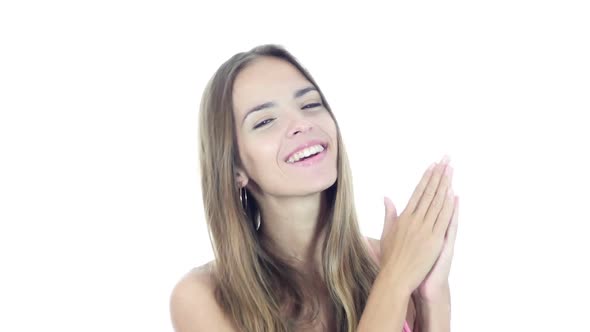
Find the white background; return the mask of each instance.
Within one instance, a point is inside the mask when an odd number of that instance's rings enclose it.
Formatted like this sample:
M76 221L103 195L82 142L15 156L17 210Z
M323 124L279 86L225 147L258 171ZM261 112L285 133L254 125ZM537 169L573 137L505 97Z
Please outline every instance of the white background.
M257 2L101 1L2 1L0 13L0 331L172 331L167 304L173 286L187 270L213 259L202 210L197 148L198 106L204 86L217 67L232 55L264 43L279 43L292 52L315 77L337 116L351 160L360 225L366 235L380 237L383 218L383 195L389 195L401 211L427 165L448 152L455 170L454 187L461 200L459 231L451 278L453 331L590 331L587 315L590 275L588 271L589 142L590 80L590 13L585 1L519 1L509 0L342 4L299 1L282 4Z

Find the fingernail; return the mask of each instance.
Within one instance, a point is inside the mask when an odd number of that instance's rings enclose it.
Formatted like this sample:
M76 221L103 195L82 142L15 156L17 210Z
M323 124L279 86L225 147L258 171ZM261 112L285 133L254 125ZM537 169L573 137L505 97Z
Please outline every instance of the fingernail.
M442 159L441 162L443 164L448 164L450 160L450 156L449 156L445 154Z

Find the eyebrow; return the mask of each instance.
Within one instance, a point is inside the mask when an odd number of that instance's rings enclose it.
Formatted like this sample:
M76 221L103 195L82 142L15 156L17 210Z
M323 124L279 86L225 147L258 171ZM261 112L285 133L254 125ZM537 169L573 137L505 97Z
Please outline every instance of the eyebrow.
M257 111L259 111L276 106L276 103L272 102L267 102L262 104L261 104L254 107L249 110L248 110L243 119L242 123L242 127L247 117L251 114ZM311 91L317 91L317 88L313 86L309 86L298 90L294 93L293 97L294 99L302 97L302 96Z

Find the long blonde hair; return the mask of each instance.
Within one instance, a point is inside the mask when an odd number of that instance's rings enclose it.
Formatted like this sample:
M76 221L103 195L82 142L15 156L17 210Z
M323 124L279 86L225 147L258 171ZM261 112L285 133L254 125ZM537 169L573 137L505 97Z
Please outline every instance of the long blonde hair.
M355 331L366 303L372 285L378 272L378 267L370 257L358 225L354 202L351 174L347 157L337 122L324 96L313 78L283 46L269 44L256 47L247 52L238 53L222 64L210 80L202 96L199 123L201 180L205 214L215 257L214 274L217 285L215 292L217 301L239 330L248 331L293 331L305 310L304 299L307 292L301 281L306 279L289 261L261 242L257 236L255 218L260 213L253 195L249 195L245 211L240 200L239 189L235 180L236 166L240 165L234 126L232 91L235 79L239 72L253 60L261 56L273 56L287 61L297 68L317 89L325 106L336 123L338 149L336 182L322 193L328 208L324 216L326 223L326 234L322 247L323 286L329 295L329 305L336 323L336 331Z

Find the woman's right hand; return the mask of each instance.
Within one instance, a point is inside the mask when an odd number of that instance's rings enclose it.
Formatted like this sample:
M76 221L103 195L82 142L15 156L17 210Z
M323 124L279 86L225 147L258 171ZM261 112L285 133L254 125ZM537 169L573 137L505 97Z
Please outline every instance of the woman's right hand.
M435 263L442 249L446 232L454 211L454 196L451 189L452 167L448 165L448 159L444 157L440 164L435 163L426 171L401 215L397 218L393 203L387 198L385 199L386 213L383 233L380 241L381 251L381 271L388 271L397 282L400 287L409 294L415 290L425 278Z

